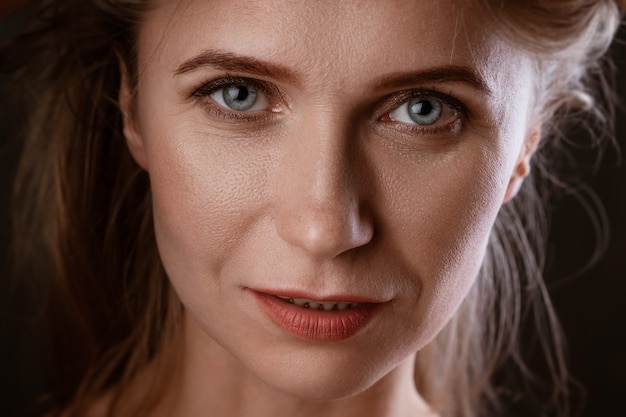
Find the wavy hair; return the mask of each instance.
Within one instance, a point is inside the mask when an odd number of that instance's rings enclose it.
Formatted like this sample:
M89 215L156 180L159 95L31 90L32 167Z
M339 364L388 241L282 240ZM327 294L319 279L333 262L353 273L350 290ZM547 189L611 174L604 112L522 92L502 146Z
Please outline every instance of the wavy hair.
M137 82L135 38L147 2L136 0L68 0L44 2L33 30L2 49L0 69L14 74L20 94L31 110L24 134L24 148L15 186L14 228L16 258L21 278L45 277L51 346L52 406L65 416L79 416L107 392L114 392L108 415L141 415L157 402L160 387L155 386L136 409L122 411L124 391L147 364L162 357L181 320L182 307L167 278L158 256L152 225L150 185L147 174L136 165L128 151L122 133L122 119L117 100L121 77L120 61L127 67L131 86ZM551 377L552 395L536 415L568 414L568 377L562 339L541 273L544 265L546 218L544 211L548 186L559 182L548 165L561 152L565 141L564 126L579 121L584 113L604 125L612 120L612 109L602 60L619 24L620 12L612 0L480 0L481 5L499 24L499 31L514 46L534 54L539 82L535 92L541 104L542 143L533 161L533 177L526 180L518 196L503 206L497 218L479 277L455 316L434 341L417 354L416 381L420 391L436 410L449 417L472 417L497 414L518 397L540 389L538 384L511 386L510 375L518 375L522 381L534 381L521 352L522 322L531 322L529 333L540 346ZM159 371L169 372L165 363Z
M598 247L594 259L606 245L607 232L602 208L593 196L580 193L558 176L558 162L568 156L568 147L573 142L567 134L572 127L583 127L600 150L605 142L611 141L615 99L612 87L613 66L605 56L620 24L620 11L613 0L481 0L480 4L498 26L499 34L515 48L521 49L533 56L538 81L534 90L541 127L540 145L532 160L532 176L526 179L518 195L501 208L493 228L485 258L475 285L455 316L434 342L418 355L418 380L426 394L444 415L469 417L508 414L504 407L521 403L535 416L569 416L572 411L571 389L577 385L568 375L565 342L543 278L547 242L548 218L546 208L553 190L564 187L567 193L574 193L587 210L596 229ZM523 344L539 351L550 380L544 383L532 373L523 350Z

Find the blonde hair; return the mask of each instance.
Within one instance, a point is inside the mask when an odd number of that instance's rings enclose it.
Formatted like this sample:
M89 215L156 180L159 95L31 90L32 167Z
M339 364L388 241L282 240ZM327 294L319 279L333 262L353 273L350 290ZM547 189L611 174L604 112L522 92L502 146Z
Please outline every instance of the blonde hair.
M572 384L567 370L564 339L542 276L545 261L547 220L545 209L551 188L565 186L554 172L559 156L567 152L567 128L573 125L588 127L591 136L600 145L603 139L611 138L614 99L611 87L611 64L604 58L619 26L621 13L613 0L481 0L481 6L498 25L499 34L515 47L526 51L534 57L538 82L535 89L542 134L540 146L532 161L532 176L526 180L517 197L502 207L492 231L488 251L475 284L454 318L433 342L418 355L418 384L443 415L468 417L505 414L505 406L524 401L534 415L569 415L571 407L570 391ZM538 344L552 380L544 385L532 374L524 358L521 341L522 334L530 334L527 344ZM544 390L550 391L548 401L541 401L539 397ZM529 322L532 328L522 332ZM504 365L508 375L501 372Z
M15 73L25 99L32 106L15 192L16 255L24 276L47 276L54 386L53 404L69 416L82 415L91 402L112 388L115 395L108 414L119 416L123 393L141 369L153 360L176 331L182 307L160 263L153 232L148 176L132 160L122 136L122 121L117 101L120 79L119 59L126 65L133 84L136 80L135 34L146 6L141 0L67 0L46 2L34 30L3 50L1 68ZM611 117L611 105L602 94L606 89L601 62L619 24L619 12L612 0L482 0L483 7L498 22L502 37L535 55L540 79L537 89L543 118L542 145L533 161L535 176L524 184L519 196L503 207L496 221L480 276L456 315L436 339L419 353L415 376L420 391L445 416L471 417L503 412L502 396L514 399L521 391L507 386L506 376L497 373L505 364L525 381L531 378L520 352L521 322L534 315L540 343L553 376L553 408L567 411L568 378L557 324L542 277L545 221L542 178L553 176L546 164L562 146L561 128L585 112L606 123ZM157 399L157 388L144 402L146 411ZM128 415L141 415L140 409Z

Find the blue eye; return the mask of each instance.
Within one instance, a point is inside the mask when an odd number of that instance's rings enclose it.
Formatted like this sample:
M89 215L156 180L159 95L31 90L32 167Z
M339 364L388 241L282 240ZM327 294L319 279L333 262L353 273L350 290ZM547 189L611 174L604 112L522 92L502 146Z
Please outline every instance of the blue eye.
M438 121L442 113L442 104L438 101L430 99L414 99L407 103L408 111L407 110L409 116L415 123L423 125L431 125Z
M426 126L435 124L443 118L452 116L456 112L438 100L431 98L416 97L403 104L389 114L389 118L394 121L397 121L409 124L414 124Z
M269 102L266 96L256 88L241 84L231 84L214 90L209 96L218 104L223 107L231 110L244 112L249 111L259 111L268 110Z

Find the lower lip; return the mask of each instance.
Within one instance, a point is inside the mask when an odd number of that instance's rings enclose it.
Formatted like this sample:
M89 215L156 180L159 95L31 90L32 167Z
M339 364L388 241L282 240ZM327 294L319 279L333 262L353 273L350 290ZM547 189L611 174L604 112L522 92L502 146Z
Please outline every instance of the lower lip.
M308 309L289 303L282 299L272 295L251 291L261 307L275 324L286 332L299 337L310 340L326 342L341 341L349 338L365 328L373 319L380 304L370 303L363 303L352 309L340 311L325 311Z

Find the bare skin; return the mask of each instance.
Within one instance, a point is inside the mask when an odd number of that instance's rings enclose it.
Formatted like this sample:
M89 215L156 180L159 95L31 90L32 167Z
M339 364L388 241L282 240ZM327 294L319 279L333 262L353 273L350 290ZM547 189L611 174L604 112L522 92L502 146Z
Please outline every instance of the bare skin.
M151 177L156 235L163 264L186 310L178 350L170 350L181 361L153 415L208 416L430 416L436 414L417 392L413 379L415 353L432 340L455 312L476 277L499 206L512 198L526 175L539 132L533 125L532 68L529 58L497 39L470 2L398 2L216 1L187 0L167 2L146 15L139 36L139 80L135 90L125 82L120 93L128 149ZM312 313L294 305L294 299L318 306L324 302L367 311L362 325L347 336L336 328L342 312ZM290 328L274 316L263 300L303 322L314 320L327 330ZM149 368L134 386L138 389L155 376Z

